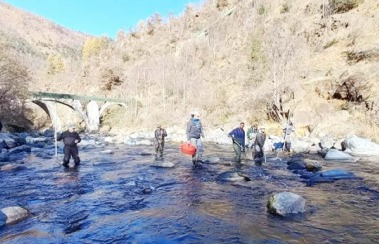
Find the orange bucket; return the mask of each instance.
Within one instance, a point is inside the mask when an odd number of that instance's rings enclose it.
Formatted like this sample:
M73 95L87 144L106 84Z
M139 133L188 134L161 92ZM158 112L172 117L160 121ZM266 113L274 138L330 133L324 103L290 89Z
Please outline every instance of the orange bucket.
M192 144L184 143L182 143L181 145L181 149L182 153L190 155L194 155L196 151L195 145L194 147Z

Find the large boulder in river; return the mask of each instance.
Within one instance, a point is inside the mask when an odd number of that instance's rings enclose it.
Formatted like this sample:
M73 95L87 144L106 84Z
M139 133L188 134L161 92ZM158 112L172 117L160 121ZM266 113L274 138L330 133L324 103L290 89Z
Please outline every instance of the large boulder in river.
M0 210L0 215L4 214L6 217L6 224L12 224L20 221L28 217L29 215L29 211L21 207L17 206L13 206L11 207L7 207ZM0 223L1 225L1 221L0 219Z
M345 139L342 143L342 150L343 150L353 155L368 156L379 155L379 145L367 139L361 138L354 135L350 137Z
M267 204L268 211L273 214L278 215L285 216L291 214L304 213L305 211L305 206L306 200L302 197L296 194L289 192L282 192L270 196L270 197Z

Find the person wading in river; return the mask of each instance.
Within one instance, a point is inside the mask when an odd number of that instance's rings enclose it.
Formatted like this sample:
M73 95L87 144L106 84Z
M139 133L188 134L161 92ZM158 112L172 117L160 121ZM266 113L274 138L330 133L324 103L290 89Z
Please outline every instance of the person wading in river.
M192 155L192 161L195 167L196 166L202 162L202 157L204 150L203 143L202 145L201 137L204 138L203 126L200 120L200 116L198 112L194 112L196 113L191 114L191 117L187 124L187 128L186 131L188 143L190 143L196 147L196 151L194 155Z
M76 130L76 125L74 124L70 124L67 131L65 131L59 135L58 134L57 140L59 141L63 140L64 146L64 151L63 166L66 168L70 167L69 166L70 158L73 157L75 165L75 166L79 166L80 162L79 154L77 144L82 141L79 135L75 130Z
M240 163L241 161L241 152L244 152L245 148L244 146L245 144L245 132L243 128L244 128L244 122L241 122L239 127L238 127L233 130L228 134L232 139L233 143L233 147L236 155L235 158L235 162Z
M165 129L160 127L162 126L160 125L158 125L156 131L155 130L156 146L156 157L163 157L163 153L164 149L165 138L167 135L167 133Z
M252 157L253 159L260 158L264 156L264 148L263 148L265 143L266 137L265 128L261 127L260 128L256 136L252 153Z

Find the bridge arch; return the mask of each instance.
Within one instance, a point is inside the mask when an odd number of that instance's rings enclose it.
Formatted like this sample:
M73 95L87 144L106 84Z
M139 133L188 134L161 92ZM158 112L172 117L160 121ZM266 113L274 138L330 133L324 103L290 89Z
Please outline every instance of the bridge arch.
M113 105L118 105L126 107L131 101L109 98L104 98L87 96L83 96L68 94L51 93L41 92L32 92L31 95L32 99L28 101L34 103L43 109L48 115L52 121L53 125L59 130L62 130L62 124L58 116L56 109L56 104L58 103L67 106L78 113L85 123L86 125L86 131L91 132L95 132L99 130L100 122L100 118L106 110L108 108ZM85 101L88 102L85 109L82 105L81 101ZM99 107L98 101L104 103Z

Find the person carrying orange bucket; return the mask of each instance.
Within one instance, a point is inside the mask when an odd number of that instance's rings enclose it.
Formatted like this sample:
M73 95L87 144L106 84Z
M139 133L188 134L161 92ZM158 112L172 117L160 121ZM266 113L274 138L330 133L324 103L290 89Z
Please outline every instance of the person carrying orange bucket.
M186 131L188 143L194 146L196 150L195 151L193 155L192 153L192 161L194 165L195 166L196 166L200 163L202 163L202 157L204 150L203 143L202 145L201 137L204 138L203 126L200 120L200 114L197 112L191 113L191 117L187 124L187 127Z

